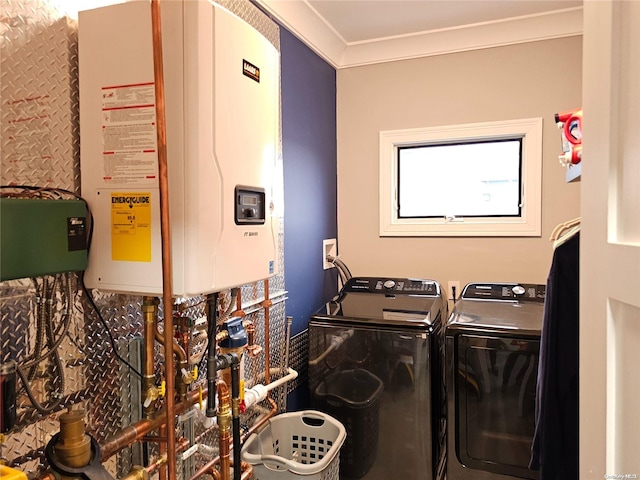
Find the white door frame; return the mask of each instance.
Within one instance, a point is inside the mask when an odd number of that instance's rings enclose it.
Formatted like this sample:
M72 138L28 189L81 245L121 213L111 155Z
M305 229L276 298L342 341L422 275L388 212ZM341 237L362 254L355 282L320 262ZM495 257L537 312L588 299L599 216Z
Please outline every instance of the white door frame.
M582 222L580 276L580 479L627 478L640 478L640 113L640 35L640 2L612 0L584 0L583 83L583 143L584 147L581 200Z

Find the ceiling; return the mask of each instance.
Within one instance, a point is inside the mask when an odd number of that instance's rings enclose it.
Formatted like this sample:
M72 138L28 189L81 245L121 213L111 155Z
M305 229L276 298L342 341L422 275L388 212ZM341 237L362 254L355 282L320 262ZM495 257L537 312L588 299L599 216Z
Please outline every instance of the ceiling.
M482 48L575 35L582 33L582 0L255 0L269 13L336 68L340 68Z

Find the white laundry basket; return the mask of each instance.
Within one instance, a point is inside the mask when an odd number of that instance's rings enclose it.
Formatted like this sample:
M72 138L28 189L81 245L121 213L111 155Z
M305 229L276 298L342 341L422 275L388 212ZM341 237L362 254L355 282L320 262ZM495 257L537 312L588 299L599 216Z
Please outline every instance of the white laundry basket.
M322 412L307 410L307 411L287 413L276 416L270 420L265 428L257 434L250 435L242 450L242 460L253 465L253 480L294 480L302 478L306 480L339 480L339 452L347 434L342 424L332 417Z

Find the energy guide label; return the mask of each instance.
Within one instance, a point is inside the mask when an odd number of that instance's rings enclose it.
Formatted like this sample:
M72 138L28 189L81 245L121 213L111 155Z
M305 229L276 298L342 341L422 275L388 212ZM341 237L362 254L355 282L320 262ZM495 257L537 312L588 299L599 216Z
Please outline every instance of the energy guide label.
M130 192L122 193L113 192L111 196L111 231L112 261L128 261L151 262L151 192Z
M157 184L157 143L154 83L154 82L131 85L110 86L102 88L102 126L103 178L104 182L112 186L137 184L150 185Z

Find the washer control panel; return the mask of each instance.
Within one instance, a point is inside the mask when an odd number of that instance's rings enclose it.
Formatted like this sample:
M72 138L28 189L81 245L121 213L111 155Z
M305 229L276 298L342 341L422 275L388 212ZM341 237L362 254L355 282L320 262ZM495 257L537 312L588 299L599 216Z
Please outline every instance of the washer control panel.
M343 293L361 292L379 294L418 294L434 296L440 295L440 286L437 282L430 280L407 278L366 277L354 277L349 280L343 288Z

